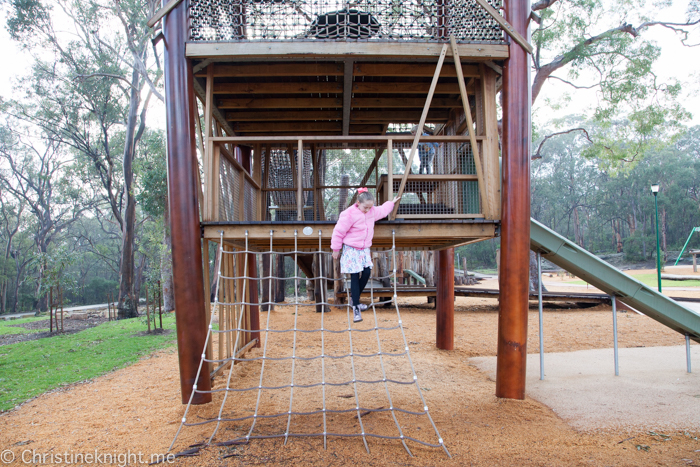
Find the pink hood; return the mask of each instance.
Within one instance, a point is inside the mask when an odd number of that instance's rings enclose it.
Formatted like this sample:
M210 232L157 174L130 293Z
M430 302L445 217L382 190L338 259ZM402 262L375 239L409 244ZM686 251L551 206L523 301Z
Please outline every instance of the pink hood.
M374 233L374 222L385 217L393 210L394 204L392 201L388 201L380 206L373 206L366 214L361 211L356 203L341 213L332 235L331 244L332 250L337 251L342 249L342 245L345 244L358 249L362 249L371 247Z

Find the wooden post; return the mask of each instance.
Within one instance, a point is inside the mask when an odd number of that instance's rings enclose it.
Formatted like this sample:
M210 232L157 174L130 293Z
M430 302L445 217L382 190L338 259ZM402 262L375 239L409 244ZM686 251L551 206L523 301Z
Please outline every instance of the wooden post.
M50 326L50 333L53 333L53 287L49 287L48 302L49 308Z
M345 303L345 293L343 279L343 275L340 271L340 260L333 259L334 277L337 279L334 283L334 303L337 305L341 305Z
M465 285L471 285L468 273L467 266L467 259L468 258L464 257L462 258L462 262L464 281Z
M64 332L64 319L63 300L62 289L59 284L58 290L59 296L59 302L61 310L61 332Z
M436 285L436 345L439 349L446 350L454 350L454 248L449 248L444 250L440 250L436 255L437 284Z
M272 279L268 278L262 280L262 302L269 302L262 305L262 311L267 312L272 310L271 298L270 293L271 288ZM271 269L271 253L263 253L262 256L262 267L261 276L264 277L272 276L273 272Z
M162 289L161 282L159 279L158 284L158 302L159 320L159 324L161 329L163 329L162 318Z
M529 59L526 51L516 43L510 43L510 56L503 68L503 176L500 273L499 279L500 297L496 385L496 397L524 399L525 395L527 343L530 241L530 91L528 79ZM528 0L506 0L504 5L507 19L519 33L526 35L530 13Z
M283 254L277 254L277 268L276 276L278 279L274 281L276 286L275 295L275 303L281 303L285 301L285 287L286 283L285 278L285 270L284 265L285 259Z
M201 391L210 391L211 385L208 372L197 374L208 331L204 303L204 293L198 204L194 173L196 169L193 155L196 150L196 141L194 137L194 109L196 105L194 98L193 74L185 55L185 44L189 35L187 2L182 2L163 18L165 98L166 104L169 203L172 244L173 277L181 390L181 401L186 404L191 398L194 383ZM210 393L195 393L192 398L192 404L210 403L212 397Z
M152 332L151 331L150 317L149 304L149 297L147 285L145 285L146 305L147 324L148 328L148 333Z

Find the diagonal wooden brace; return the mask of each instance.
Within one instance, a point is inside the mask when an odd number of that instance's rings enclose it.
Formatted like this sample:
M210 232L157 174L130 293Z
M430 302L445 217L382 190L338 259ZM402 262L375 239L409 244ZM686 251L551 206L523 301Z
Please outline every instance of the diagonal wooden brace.
M448 44L444 44L442 48L441 52L426 100L423 110L412 145L400 186L396 196L400 198L403 195L408 176L410 174L412 163L418 147L419 140L422 135L423 129L440 74L441 70L447 51ZM394 208L391 214L391 220L395 219L398 208L400 203L400 199L395 204Z

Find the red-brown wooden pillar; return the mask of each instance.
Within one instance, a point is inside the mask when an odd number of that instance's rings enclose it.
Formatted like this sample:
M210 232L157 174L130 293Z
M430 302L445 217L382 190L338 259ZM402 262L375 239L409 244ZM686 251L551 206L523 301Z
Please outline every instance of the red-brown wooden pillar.
M449 248L438 252L436 259L437 280L436 289L436 345L439 349L448 350L454 350L454 248Z
M248 276L250 277L248 289L249 302L255 304L250 306L250 322L251 330L260 330L259 302L258 297L257 263L256 254L250 253L248 256ZM251 173L251 148L246 146L239 146L242 166L249 173ZM257 343L254 347L260 347L260 332L253 332L250 339L257 339ZM253 216L254 214L250 212L250 220L256 220ZM245 177L241 177L242 182ZM264 276L263 272L260 276Z
M196 181L194 123L194 97L193 78L189 64L185 56L185 43L188 37L188 21L187 2L182 2L163 19L164 49L164 71L167 127L168 171L168 185L172 248L174 292L182 402L187 403L190 398L197 374L208 331L204 294L201 238ZM208 365L203 365L197 384L198 389L206 391L211 389ZM211 401L211 394L194 393L192 404L203 404Z
M526 51L511 39L509 59L503 65L503 115L502 206L500 276L499 280L500 296L496 389L496 397L523 399L525 395L526 358L528 304L530 212L530 117L529 58ZM528 20L530 9L528 0L504 0L505 19L523 36L527 37Z

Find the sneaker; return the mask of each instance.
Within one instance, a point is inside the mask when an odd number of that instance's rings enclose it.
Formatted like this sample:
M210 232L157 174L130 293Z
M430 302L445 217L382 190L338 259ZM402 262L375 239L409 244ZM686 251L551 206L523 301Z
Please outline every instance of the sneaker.
M360 307L353 307L353 322L359 322L363 321L362 315L361 314L361 310L358 308Z
M364 311L368 309L368 307L366 304L360 303L357 306L359 307L360 311ZM349 300L349 304L351 307L354 306L353 300L351 297Z

